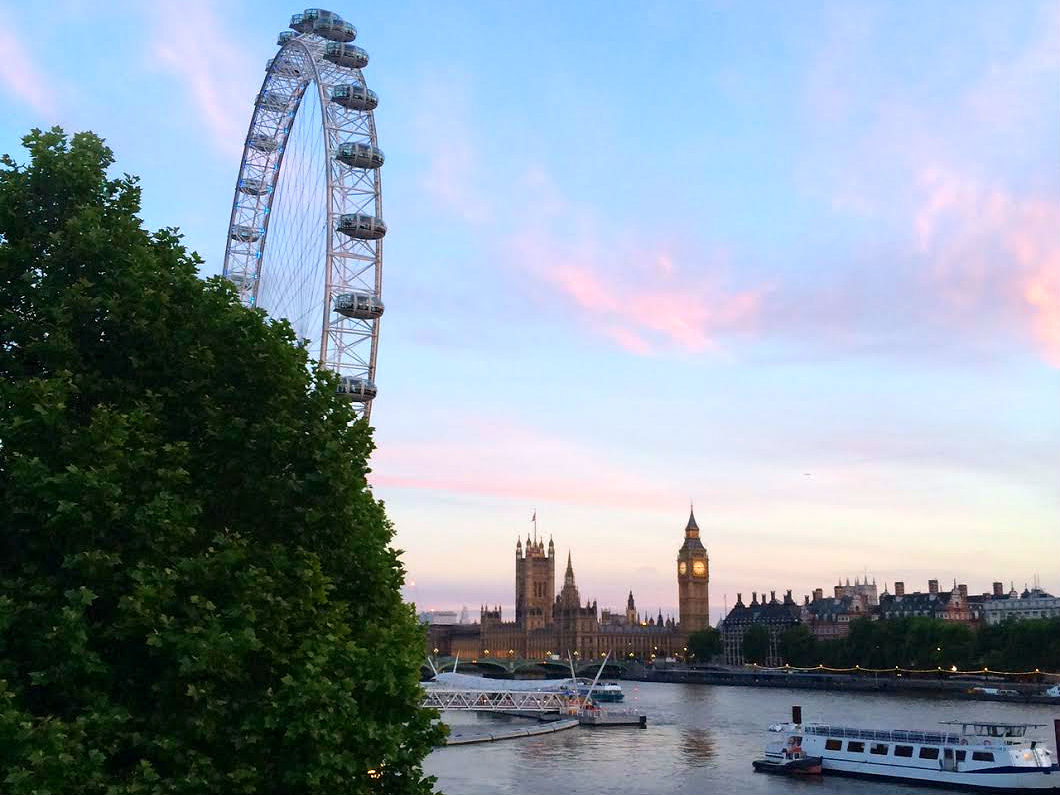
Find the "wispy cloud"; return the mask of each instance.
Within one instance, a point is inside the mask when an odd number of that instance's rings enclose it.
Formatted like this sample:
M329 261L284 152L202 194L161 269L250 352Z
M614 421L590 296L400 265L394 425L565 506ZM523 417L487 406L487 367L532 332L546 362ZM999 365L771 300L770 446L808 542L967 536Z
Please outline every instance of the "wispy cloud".
M416 104L418 110L414 123L416 139L426 154L426 164L420 182L425 192L438 206L442 212L460 217L472 223L484 223L492 217L487 191L482 184L482 165L474 127L470 122L469 95L471 90L468 81L455 74L441 75L433 74L419 86Z
M606 505L649 510L674 500L667 487L652 481L634 468L626 469L607 453L511 420L493 417L448 418L446 436L424 441L390 440L374 454L371 482L376 486L505 498L541 504L549 502L596 506Z
M583 322L598 335L637 355L651 355L673 350L695 353L717 348L722 335L753 329L760 312L766 288L734 289L726 285L727 268L721 256L701 256L679 264L668 247L645 246L638 237L630 234L620 220L605 224L595 210L566 198L547 174L537 170L526 176L527 209L521 219L524 228L511 237L510 246L523 270L554 289L568 301Z
M55 81L48 79L39 67L34 62L27 50L23 45L22 38L6 13L0 8L0 50L4 54L0 59L0 84L9 95L33 108L36 112L50 117L55 115L56 108L53 98L55 94Z
M1060 201L1038 197L1020 198L1000 189L987 187L972 179L937 168L928 168L919 177L925 198L914 220L920 251L927 257L935 283L958 320L979 324L992 316L1002 323L1012 323L1035 340L1045 360L1060 368L1060 215Z
M241 151L249 119L250 105L256 86L254 64L227 32L231 29L204 0L164 0L149 6L153 19L154 35L150 43L150 56L180 82L207 133L214 148L227 155L237 155ZM264 61L257 67L263 70Z

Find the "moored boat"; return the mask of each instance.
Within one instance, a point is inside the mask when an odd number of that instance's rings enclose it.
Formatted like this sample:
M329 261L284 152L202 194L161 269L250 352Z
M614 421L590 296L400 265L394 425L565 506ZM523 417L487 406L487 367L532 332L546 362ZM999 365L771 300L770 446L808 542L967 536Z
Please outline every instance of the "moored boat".
M752 764L754 769L759 772L786 775L816 775L822 772L822 757L806 755L797 743L797 738L792 737L782 750L778 759L769 754L766 758L754 760Z
M820 757L822 773L944 786L964 790L1020 792L1060 792L1060 769L1045 742L1027 737L1029 731L1041 725L978 721L944 721L942 731L870 729L802 722L800 708L794 708L792 722L771 726L768 730L786 735L785 740L768 744L763 761L779 765L797 748L808 757ZM1060 736L1060 721L1054 721L1055 732Z

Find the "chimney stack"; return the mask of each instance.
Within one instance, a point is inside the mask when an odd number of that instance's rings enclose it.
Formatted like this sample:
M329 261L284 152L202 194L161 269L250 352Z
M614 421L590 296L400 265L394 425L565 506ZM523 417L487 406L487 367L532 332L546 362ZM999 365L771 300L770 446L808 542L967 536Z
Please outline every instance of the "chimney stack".
M816 601L823 600L823 588L816 588L813 592L813 600Z
M900 581L895 581L894 586L894 595L897 597L903 597L905 594L904 586L904 582Z
M939 585L937 579L932 579L928 581L928 585L929 593L937 595L939 591Z
M994 597L999 598L1004 596L1003 582L992 582L992 593Z
M967 584L959 584L958 591L961 597L967 599L968 595L968 588Z

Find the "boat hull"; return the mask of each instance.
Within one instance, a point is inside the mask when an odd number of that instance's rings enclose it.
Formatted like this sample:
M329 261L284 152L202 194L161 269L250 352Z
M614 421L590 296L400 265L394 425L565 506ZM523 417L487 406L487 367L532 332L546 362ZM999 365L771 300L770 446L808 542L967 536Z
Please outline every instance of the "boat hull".
M822 773L822 761L820 757L805 757L801 759L780 762L769 759L757 759L752 762L753 768L758 772L780 775L816 775Z
M910 783L937 788L979 792L1008 793L1060 793L1060 767L1055 766L1047 772L1041 770L1029 771L1025 768L998 769L994 771L970 772L935 770L920 768L903 768L882 769L889 766L843 760L830 759L825 757L822 764L822 773L829 775L838 775L869 780Z

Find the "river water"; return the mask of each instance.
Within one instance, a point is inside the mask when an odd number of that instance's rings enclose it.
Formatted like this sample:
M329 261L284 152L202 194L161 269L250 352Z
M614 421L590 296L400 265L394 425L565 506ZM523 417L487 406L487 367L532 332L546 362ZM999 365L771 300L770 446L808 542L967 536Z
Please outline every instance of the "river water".
M956 700L939 697L822 692L818 691L624 681L625 704L648 716L648 728L578 728L547 735L436 749L425 761L425 770L438 778L436 788L447 795L474 795L478 793L509 793L517 795L549 795L560 793L795 793L799 795L823 795L827 793L936 793L933 789L823 775L802 780L754 773L751 764L767 741L778 739L765 731L769 724L789 720L791 704L803 705L803 720L869 728L938 729L937 722L950 719L1045 723L1037 735L1053 748L1051 721L1060 717L1060 707ZM517 719L453 712L442 716L451 725L476 725Z

